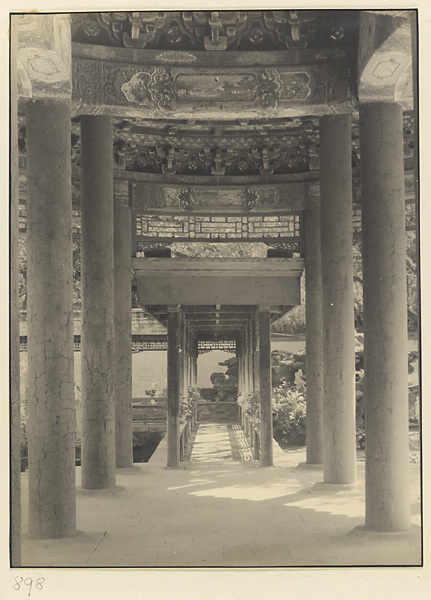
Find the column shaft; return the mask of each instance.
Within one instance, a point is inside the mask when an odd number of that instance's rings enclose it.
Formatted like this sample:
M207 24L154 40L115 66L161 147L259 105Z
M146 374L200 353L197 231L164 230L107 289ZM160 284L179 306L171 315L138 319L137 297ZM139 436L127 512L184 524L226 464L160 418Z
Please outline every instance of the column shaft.
M366 445L366 528L377 531L399 531L409 528L410 522L409 477L407 330L406 245L405 219L403 137L402 107L395 103L365 103L360 110L363 259L364 327L364 382Z
M192 385L197 388L197 371L198 349L198 342L195 334L193 338L193 366Z
M189 343L188 345L189 337L189 326L187 321L185 317L184 318L183 345L183 374L184 378L183 391L183 402L187 399L188 395L189 377Z
M247 324L244 329L244 342L243 357L244 379L245 391L247 397L250 394L249 381L249 371L248 358L249 340Z
M328 483L341 484L353 483L356 479L355 371L355 350L353 296L352 199L351 140L351 120L349 114L323 116L320 121L321 233L323 324L323 338L324 357L323 366L324 402L324 481Z
M259 348L259 332L258 313L258 309L255 309L253 316L254 340L254 384L256 391L260 391L260 385Z
M116 468L133 466L132 399L132 349L131 312L132 301L131 292L131 226L130 209L128 205L116 200L114 204L114 297L115 381L115 414Z
M10 154L10 183L11 187L10 222L10 391L11 469L11 522L10 526L11 548L11 567L17 567L21 566L21 443L20 392L20 371L19 276L19 171L18 140L17 40L18 34L16 20L16 16L11 18L11 63L10 128L11 143Z
M167 439L168 446L167 453L167 467L178 467L180 458L180 421L179 417L180 401L180 382L181 378L180 351L180 313L178 308L170 308L168 312L167 335L167 343L168 347L167 354Z
M184 341L184 315L180 310L179 317L179 342L178 340L179 348L178 350L179 354L178 358L179 364L179 398L180 406L183 397L184 383L184 353L183 349Z
M271 367L271 351L270 328L270 313L269 308L261 308L259 315L259 343L260 347L259 358L260 380L261 430L261 466L273 466L273 434L272 411L272 390Z
M76 535L75 474L75 425L73 319L72 219L71 172L71 124L69 102L44 99L30 101L27 105L27 221L28 357L29 507L29 532L32 537L47 538L61 538Z
M323 358L322 335L322 293L320 231L320 207L310 207L305 210L305 271L306 279L305 283L306 293L306 398L307 405L306 420L306 461L310 464L323 464Z
M249 344L247 327L246 329L245 327L244 334L243 357L244 386L246 398L250 392L249 383L248 360L248 348Z
M236 351L237 360L238 374L238 395L244 396L243 395L243 389L242 366L242 335L238 333L238 339Z
M81 464L82 486L87 489L106 489L115 487L115 409L114 386L114 281L113 258L113 174L112 119L107 116L82 116L81 121L81 205L82 299L82 396L83 414Z
M248 338L247 361L248 381L249 393L254 393L255 389L254 388L253 365L252 342L252 324L251 320L247 321Z

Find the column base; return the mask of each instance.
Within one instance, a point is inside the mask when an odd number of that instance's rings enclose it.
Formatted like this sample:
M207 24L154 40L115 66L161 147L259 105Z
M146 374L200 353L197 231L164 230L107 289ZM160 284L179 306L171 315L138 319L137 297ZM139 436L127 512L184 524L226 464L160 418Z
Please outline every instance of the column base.
M147 470L148 470L148 462L144 463L139 463L132 465L134 466L126 467L116 467L116 471L117 470L119 475L127 474L138 475L142 474L142 471ZM118 486L116 487L120 487L122 486Z
M122 486L116 486L115 488L99 489L88 489L80 487L76 487L76 494L80 496L89 496L106 497L110 497L130 493Z
M372 540L388 538L389 539L394 538L401 541L409 541L413 542L416 538L420 537L420 528L416 526L412 525L406 530L396 531L378 531L366 529L364 525L358 525L346 534L346 536L360 540Z
M364 487L362 483L357 482L346 484L342 484L330 483L323 481L321 482L316 482L311 488L317 491L333 491L354 490L361 491Z
M73 539L78 538L76 537L82 538L86 536L85 532L80 530L76 530L74 534L67 535L63 537L48 537L32 535L28 532L22 533L22 541L25 542L28 540L43 540L49 542L49 541L56 542L60 542L63 540L67 541Z

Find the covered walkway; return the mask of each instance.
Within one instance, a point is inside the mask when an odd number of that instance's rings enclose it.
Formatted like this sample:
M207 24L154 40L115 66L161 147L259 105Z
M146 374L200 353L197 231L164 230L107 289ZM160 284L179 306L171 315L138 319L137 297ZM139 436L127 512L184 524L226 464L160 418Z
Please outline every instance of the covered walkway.
M235 424L204 423L199 426L187 461L178 469L167 469L165 465L166 447L163 442L149 463L117 470L117 490L77 490L77 537L59 540L30 540L24 532L22 565L49 566L210 567L370 565L416 565L420 563L419 464L410 464L410 491L412 527L408 533L377 534L353 529L363 524L364 507L364 464L358 462L358 483L353 486L338 486L314 483L323 479L322 469L297 465L305 460L305 451L284 452L275 444L273 468L256 469L242 432ZM23 505L23 531L27 531L27 508ZM22 476L22 487L27 491L27 473ZM79 487L81 472L77 468L77 483Z
M252 10L14 14L11 20L11 295L11 566L295 566L420 564L419 467L409 463L408 315L418 312L418 153L416 11L257 11ZM166 407L160 403L167 435L149 465L133 465L134 417L145 412L146 404L132 406L132 306L145 310L167 328ZM285 454L274 444L271 323L302 303L306 341L306 453ZM237 359L235 390L239 415L261 468L257 468L240 430L226 424L201 427L184 454L189 428L200 419L196 363L203 344L228 344ZM25 404L21 415L20 308L26 301L28 366ZM80 389L74 377L74 312L81 317ZM363 332L361 407L355 386L358 328ZM366 463L357 462L357 435L366 435ZM28 475L20 473L22 448L28 452ZM406 256L412 277L407 295ZM77 446L82 467L75 469Z

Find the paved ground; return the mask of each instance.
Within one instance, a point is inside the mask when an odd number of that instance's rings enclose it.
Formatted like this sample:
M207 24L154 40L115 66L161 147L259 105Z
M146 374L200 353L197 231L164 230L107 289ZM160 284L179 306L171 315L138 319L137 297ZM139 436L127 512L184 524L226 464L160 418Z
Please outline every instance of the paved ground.
M165 469L165 442L161 444L149 463L117 471L117 484L122 487L115 491L77 492L78 536L65 540L30 540L24 533L23 548L23 566L126 566L133 567L256 566L415 565L420 563L419 465L411 464L412 529L405 534L371 534L355 528L364 523L364 464L358 462L359 484L346 489L317 483L322 479L322 469L297 467L305 457L303 451L286 453L275 447L275 467L261 468L254 462L239 425L200 424L188 459L180 469ZM27 529L26 501L27 473L23 477L23 531ZM80 471L78 467L76 484L80 484Z

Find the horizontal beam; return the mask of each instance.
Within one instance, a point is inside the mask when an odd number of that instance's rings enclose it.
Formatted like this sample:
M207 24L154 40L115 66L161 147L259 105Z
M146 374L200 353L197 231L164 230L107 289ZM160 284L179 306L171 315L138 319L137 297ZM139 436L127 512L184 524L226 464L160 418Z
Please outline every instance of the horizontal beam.
M256 275L263 276L300 277L304 267L304 261L299 258L262 258L252 259L248 258L226 259L177 259L133 257L132 266L137 277L150 275L160 277L183 277L185 273L197 276L231 276L235 277Z
M140 55L144 58L139 61L133 52L120 61L118 50L114 58L104 51L102 56L93 47L74 43L73 47L74 59L72 65L72 98L80 114L107 114L139 118L144 111L146 117L186 119L190 118L215 119L221 120L243 118L297 117L299 115L316 115L333 113L335 103L340 111L352 108L350 100L355 84L352 67L355 61L353 53L347 53L335 63L326 62L325 68L317 64L312 65L302 54L302 64L279 64L279 54L271 52L258 53L272 59L265 69L254 61L248 64L238 64L227 66L237 52L224 53L222 62L218 52L213 64L199 65L201 54L212 57L213 53L189 54L193 63L178 64L178 53L163 52L168 58L169 68L159 62L156 54L141 49ZM158 74L162 68L163 78Z
M189 313L185 312L186 317L191 321L199 321L203 319L221 319L225 320L246 319L253 313L249 310L243 310L245 311L229 312L225 313L221 311L214 312L208 313Z
M218 323L214 321L203 321L194 324L194 328L197 332L205 327L213 327L217 328L224 327L228 327L236 329L240 329L246 325L247 321L236 321L229 323L225 323L223 320Z
M266 234L258 234L254 235L248 234L248 237L229 237L225 238L221 237L205 237L201 234L196 233L194 238L184 236L170 237L137 236L137 242L148 244L163 243L171 244L174 243L190 243L194 242L215 243L245 243L249 242L256 243L285 243L296 244L300 241L300 237L291 237L283 236L277 237ZM220 211L219 207L215 212L217 215ZM222 230L219 235L224 235Z
M238 277L226 276L215 276L207 272L207 275L200 276L195 274L185 273L181 276L177 275L175 277L155 275L150 274L137 277L137 291L139 302L141 306L164 303L168 305L187 304L193 302L197 304L207 304L211 300L221 304L226 303L231 304L237 302L242 305L248 301L251 305L262 304L278 304L290 306L300 304L300 276L287 276L286 272L284 276L255 274Z

